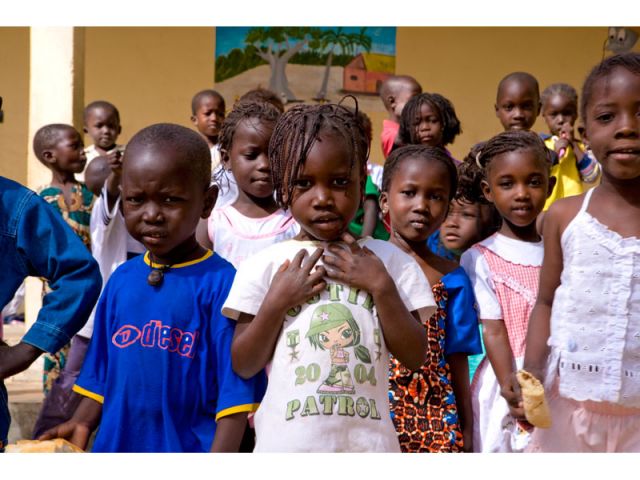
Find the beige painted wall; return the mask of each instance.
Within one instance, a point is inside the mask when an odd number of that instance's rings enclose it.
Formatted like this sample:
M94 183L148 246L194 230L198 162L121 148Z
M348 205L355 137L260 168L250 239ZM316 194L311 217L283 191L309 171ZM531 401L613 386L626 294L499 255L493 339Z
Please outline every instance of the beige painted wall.
M140 129L153 123L170 122L190 126L190 104L192 96L198 91L213 86L215 28L139 27L94 27L86 29L85 44L86 51L85 103L100 99L110 101L120 110L123 131L117 142L125 143ZM85 137L85 144L92 143L89 137Z
M29 82L29 28L23 27L1 27L0 32L0 94L3 98L4 121L0 125L0 175L7 177L25 184L27 180L27 167Z
M541 90L551 83L560 82L569 83L580 92L584 79L590 69L603 58L603 44L607 37L607 27L578 28L553 28L549 27L529 28L491 28L487 27L441 28L432 27L424 28L398 28L396 72L414 75L425 91L441 93L452 101L462 123L463 133L450 148L454 156L461 159L474 144L500 132L502 128L495 114L494 107L497 83L508 73L520 70L531 72L538 80ZM533 128L537 131L547 131L546 125L540 117Z
M537 77L542 88L555 81L565 81L579 89L588 70L603 57L602 47L607 34L607 27L573 28L413 27L400 27L397 31L397 72L414 75L426 90L441 93L453 101L465 131L450 149L457 158L463 157L471 145L501 131L493 109L497 82L507 73L517 70L527 70ZM215 27L88 27L85 36L85 102L103 98L112 102L121 110L123 132L119 140L126 143L137 130L154 122L168 121L190 126L190 99L196 91L213 86ZM0 174L26 182L27 113L29 62L29 34L27 28L0 28L0 64L4 67L0 80L0 93L5 99L5 122L0 125ZM379 136L384 113L367 112L371 116L374 128L372 159L381 163ZM545 130L544 122L540 119L535 126L537 131Z

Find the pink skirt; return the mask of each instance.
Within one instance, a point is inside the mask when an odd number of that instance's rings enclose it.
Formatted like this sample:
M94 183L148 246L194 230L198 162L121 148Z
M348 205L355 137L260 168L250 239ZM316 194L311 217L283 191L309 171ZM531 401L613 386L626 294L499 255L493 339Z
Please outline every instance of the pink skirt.
M640 409L628 408L612 403L588 401L577 401L560 396L556 383L547 397L552 417L552 426L547 429L536 428L531 436L526 452L548 452L569 453L584 452L588 453L607 452L640 452Z

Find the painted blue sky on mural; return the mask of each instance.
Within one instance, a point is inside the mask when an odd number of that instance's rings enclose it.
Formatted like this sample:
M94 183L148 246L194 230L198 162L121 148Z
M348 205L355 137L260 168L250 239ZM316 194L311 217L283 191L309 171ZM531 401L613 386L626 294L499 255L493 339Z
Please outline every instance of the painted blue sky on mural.
M248 31L254 27L216 27L216 43L215 54L216 58L222 55L228 54L232 49L237 48L243 49L245 46L244 40ZM396 39L396 27L366 27L366 33L372 40L372 52L390 55L395 55ZM346 33L358 33L361 27L342 27ZM318 27L323 29L336 28L334 27Z

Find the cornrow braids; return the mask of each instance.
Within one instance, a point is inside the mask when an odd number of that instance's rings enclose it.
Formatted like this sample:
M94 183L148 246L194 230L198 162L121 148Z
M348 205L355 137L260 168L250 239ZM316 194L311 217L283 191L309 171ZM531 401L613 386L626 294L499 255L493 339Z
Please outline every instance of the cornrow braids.
M449 175L450 183L450 187L449 201L453 199L457 189L457 174L456 167L452 159L443 148L424 145L407 145L398 148L391 152L385 163L383 173L381 191L388 192L390 188L394 175L404 160L412 158L422 158L429 161L438 161L444 164Z
M419 118L422 105L427 105L433 109L438 115L442 124L443 131L442 136L442 147L454 142L456 136L462 133L461 125L454 108L453 104L445 97L437 93L421 93L410 98L403 109L401 115L401 120L399 134L402 144L407 145L420 143L416 130L416 122Z
M275 124L282 113L270 103L259 101L240 101L235 104L233 109L226 117L221 127L218 141L223 162L227 160L233 144L233 139L234 133L238 125L243 121L250 119L256 119L261 123Z
M490 204L484 196L482 189L482 180L485 179L483 170L477 165L475 157L477 152L472 150L457 167L458 183L457 190L454 198L472 203Z
M355 111L340 104L327 103L318 105L297 105L281 116L276 125L269 144L269 156L271 164L271 172L277 204L285 210L290 206L294 187L293 182L298 176L316 140L323 134L341 138L349 148L350 170L355 166L361 171L362 188L366 179L366 164L369 153L369 144L364 124L358 117L357 102Z
M576 109L578 105L578 96L576 90L572 86L565 83L554 83L545 88L540 97L542 108L544 108L549 99L555 95L561 95L567 98L574 104Z
M552 163L552 159L550 150L546 148L541 138L536 134L530 131L513 130L503 132L493 137L485 143L476 155L475 161L480 168L484 169L485 177L488 171L492 160L495 156L508 152L523 150L531 150L550 170Z
M591 100L594 86L598 80L610 76L614 69L621 68L626 70L636 75L640 75L640 53L632 52L612 56L607 58L593 68L583 84L581 98L581 115L583 123L586 123L586 114L587 106Z

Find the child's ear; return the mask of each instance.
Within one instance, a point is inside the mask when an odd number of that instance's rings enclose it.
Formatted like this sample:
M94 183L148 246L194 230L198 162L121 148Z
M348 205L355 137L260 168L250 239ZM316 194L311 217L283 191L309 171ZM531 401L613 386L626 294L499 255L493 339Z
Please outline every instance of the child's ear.
M550 176L549 179L548 183L548 187L547 198L549 198L550 197L557 182L557 178L554 176Z
M209 217L215 205L218 196L219 190L217 185L210 185L205 192L203 209L200 217L204 219Z
M494 104L494 108L496 117L498 117L499 116L498 111L499 113L499 108L497 104Z
M482 180L481 183L481 188L484 196L489 202L493 203L492 195L490 186L488 182L486 180Z
M195 125L193 126L197 126L197 117L195 115L191 115L190 118L191 122Z
M56 159L55 155L52 150L47 150L42 151L42 157L45 162L50 165L54 165L56 163Z
M379 206L381 211L384 216L388 213L388 197L387 192L381 192L379 198Z
M88 134L88 130L86 126L83 127L83 132L86 134Z

